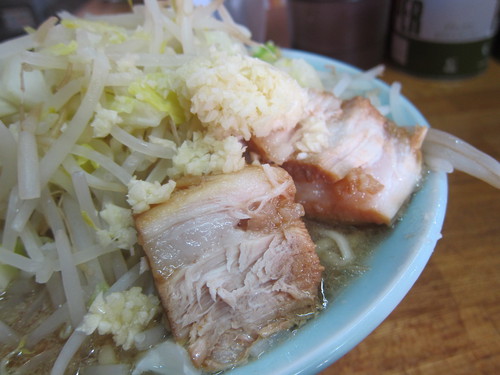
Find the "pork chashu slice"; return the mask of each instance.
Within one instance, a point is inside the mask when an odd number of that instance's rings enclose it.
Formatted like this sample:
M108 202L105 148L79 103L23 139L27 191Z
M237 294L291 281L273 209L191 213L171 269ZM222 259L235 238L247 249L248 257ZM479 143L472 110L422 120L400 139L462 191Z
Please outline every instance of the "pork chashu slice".
M249 166L238 172L206 177L199 184L174 192L169 201L155 207L135 218L140 241L149 260L157 288L176 340L186 345L195 365L209 371L222 370L245 361L250 347L257 339L294 326L316 311L318 306L318 292L322 270L312 241L301 219L303 207L294 202L295 187L289 174L279 167L263 166Z
M307 134L311 122L303 121L293 130L279 134L279 139L287 139L292 142L285 148L270 139L276 135L253 140L252 149L261 155L262 159L276 162L289 172L295 181L297 191L296 200L304 206L307 217L321 221L352 224L390 224L413 191L421 177L422 161L420 149L426 133L426 127L403 128L398 126L383 116L366 98L358 97L341 102L332 93L309 91L309 115L324 119L329 144L318 152L299 152L294 146L294 142L301 142L301 134Z

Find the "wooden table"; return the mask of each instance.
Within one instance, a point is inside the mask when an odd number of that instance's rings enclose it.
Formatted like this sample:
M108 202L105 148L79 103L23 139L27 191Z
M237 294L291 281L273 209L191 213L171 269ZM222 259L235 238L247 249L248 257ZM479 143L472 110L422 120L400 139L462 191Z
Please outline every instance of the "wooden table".
M449 198L446 218L442 232L443 236L423 273L404 300L386 320L358 346L334 364L322 371L320 375L465 375L478 374L491 375L500 374L500 191L459 171L449 176ZM492 59L486 72L473 78L453 81L444 81L421 79L388 68L382 79L388 82L399 81L403 86L403 93L417 106L433 127L452 133L500 160L500 64ZM270 10L268 35L284 47L289 44L286 23L286 15L277 0ZM93 0L86 10L99 11L98 1ZM107 3L105 11L112 11L112 5Z

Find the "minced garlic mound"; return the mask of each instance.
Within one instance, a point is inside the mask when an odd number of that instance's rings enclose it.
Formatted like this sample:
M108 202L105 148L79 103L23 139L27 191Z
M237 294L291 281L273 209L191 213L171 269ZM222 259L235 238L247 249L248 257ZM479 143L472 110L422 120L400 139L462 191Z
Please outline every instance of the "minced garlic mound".
M107 225L107 229L97 229L96 232L98 242L101 246L105 247L113 245L121 249L125 249L132 250L137 240L136 233L132 216L132 211L127 208L120 207L114 204L107 202L99 213L99 215Z
M151 205L163 202L169 199L172 192L175 188L176 184L174 180L170 180L165 184L161 184L157 181L151 182L139 180L134 176L128 185L127 203L131 205L134 215L149 210Z
M174 176L191 175L198 176L211 173L230 173L242 169L245 165L245 161L243 154L245 147L236 137L232 136L219 140L208 134L204 135L198 132L194 132L192 140L185 140L177 150L177 154L172 158L173 167L169 170L169 175Z
M196 58L181 68L177 72L184 87L184 94L191 102L190 110L192 114L196 115L203 125L213 132L227 135L240 136L247 140L252 136L263 137L269 135L271 131L279 129L288 129L294 127L302 117L307 98L307 94L297 81L284 72L259 59L244 55L235 55L222 52L212 51L209 55Z
M126 350L130 349L134 343L136 335L142 332L159 311L159 301L156 296L143 294L140 287L134 287L129 290L121 292L115 292L105 296L100 292L91 305L88 312L84 317L82 325L76 329L89 335L97 330L100 335L112 334L114 340L117 345L121 346Z

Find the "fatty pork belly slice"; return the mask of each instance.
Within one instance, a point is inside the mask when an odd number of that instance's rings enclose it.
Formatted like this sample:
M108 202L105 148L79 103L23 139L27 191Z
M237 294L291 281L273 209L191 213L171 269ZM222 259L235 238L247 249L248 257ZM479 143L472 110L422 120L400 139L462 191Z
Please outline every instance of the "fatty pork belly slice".
M219 371L243 362L247 359L249 349L256 340L300 323L317 311L319 304L318 292L322 270L312 241L301 219L303 207L294 202L295 187L288 173L283 168L267 166L249 166L238 172L204 177L200 183L174 192L168 201L155 207L136 218L139 240L147 255L161 299L176 341L186 345L195 365L207 371Z
M426 127L400 128L380 114L366 98L357 97L342 103L342 116L328 125L331 140L327 149L319 153L309 153L307 157L299 158L293 155L282 165L293 177L297 190L297 201L303 204L308 217L323 221L356 224L390 224L402 206L414 190L421 176L422 160L420 149L426 134Z
M301 141L308 131L307 127L311 125L311 122L303 121L298 123L295 127L291 127L272 131L271 134L265 137L251 137L249 144L249 150L259 156L260 160L281 165L293 155L297 150L297 142ZM314 89L308 89L307 94L308 100L304 110L303 119L309 119L314 118L316 123L331 123L337 119L341 112L341 107L342 101L334 95L330 93Z

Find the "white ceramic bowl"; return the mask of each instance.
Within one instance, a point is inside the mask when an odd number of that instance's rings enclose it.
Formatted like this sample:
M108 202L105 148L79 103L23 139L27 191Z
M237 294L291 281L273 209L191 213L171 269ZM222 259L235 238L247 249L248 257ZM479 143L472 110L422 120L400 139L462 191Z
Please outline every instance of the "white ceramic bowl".
M380 243L366 260L367 271L344 288L319 316L309 321L292 336L265 353L258 359L226 373L233 375L265 374L280 375L303 374L316 374L340 358L372 332L391 312L400 302L413 285L425 266L432 253L439 238L445 214L447 198L447 179L444 173L431 173L425 181L422 187L413 197L402 219L388 237ZM309 53L286 49L285 54L290 57L303 58L317 69L323 69L327 65L334 65L337 70L352 73L360 73L357 69L332 59ZM402 98L402 114L405 124L429 125L424 117L406 98ZM375 85L380 89L382 100L388 101L389 87L384 83L378 80Z

